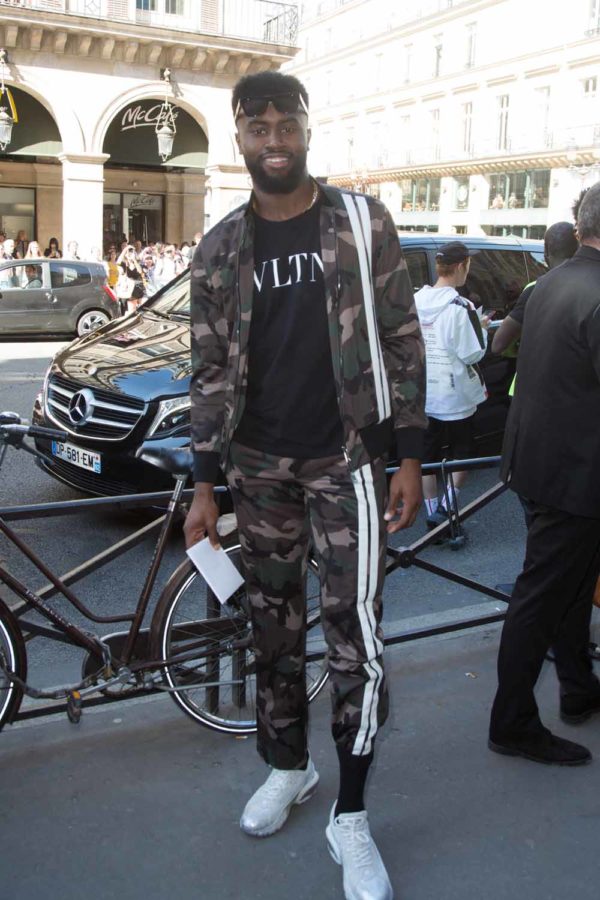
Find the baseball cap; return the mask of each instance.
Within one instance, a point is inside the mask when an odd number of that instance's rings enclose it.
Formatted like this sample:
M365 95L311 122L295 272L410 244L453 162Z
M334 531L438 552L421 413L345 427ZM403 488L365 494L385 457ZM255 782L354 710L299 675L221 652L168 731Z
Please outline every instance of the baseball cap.
M449 265L462 262L469 257L474 255L479 251L475 250L470 250L462 241L453 241L442 245L436 253L435 260L443 264Z

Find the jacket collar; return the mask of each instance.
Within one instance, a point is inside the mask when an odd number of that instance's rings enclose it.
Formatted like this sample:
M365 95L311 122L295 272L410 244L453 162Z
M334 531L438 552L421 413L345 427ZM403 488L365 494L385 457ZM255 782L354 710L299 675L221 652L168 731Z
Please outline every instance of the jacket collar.
M582 258L600 262L600 250L594 248L586 245L580 246L575 255L578 258Z

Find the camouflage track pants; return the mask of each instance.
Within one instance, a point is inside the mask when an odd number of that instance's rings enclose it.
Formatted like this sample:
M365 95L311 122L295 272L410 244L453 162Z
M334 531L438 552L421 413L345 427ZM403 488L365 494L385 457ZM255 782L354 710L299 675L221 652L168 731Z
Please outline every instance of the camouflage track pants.
M383 520L386 490L385 465L381 459L351 474L342 456L305 461L273 456L232 443L227 475L237 516L247 587L252 609L257 668L258 750L267 763L279 769L301 768L306 762L308 717L305 684L305 607L304 590L308 544L311 537L320 569L322 621L328 649L332 704L332 732L335 741L356 756L369 754L377 730L387 717L388 697L382 661L381 602L385 560L385 534Z

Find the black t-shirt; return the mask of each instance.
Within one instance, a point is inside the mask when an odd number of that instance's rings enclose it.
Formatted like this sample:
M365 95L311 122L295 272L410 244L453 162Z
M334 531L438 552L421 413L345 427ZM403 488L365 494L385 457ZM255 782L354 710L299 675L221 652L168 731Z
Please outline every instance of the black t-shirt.
M513 319L522 327L523 323L526 305L529 298L535 287L537 282L534 282L529 284L524 288L515 305L508 315Z
M343 431L336 395L329 337L320 242L319 203L303 214L285 221L268 221L255 214L253 307L249 341L248 380L244 413L235 434L235 439L245 445L275 455L307 459L340 454L343 442Z

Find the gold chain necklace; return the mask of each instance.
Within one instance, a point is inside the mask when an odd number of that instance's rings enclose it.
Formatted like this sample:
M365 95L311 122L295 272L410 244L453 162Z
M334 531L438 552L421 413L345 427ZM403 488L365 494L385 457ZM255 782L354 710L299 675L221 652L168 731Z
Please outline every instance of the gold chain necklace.
M305 208L302 212L296 215L302 215L313 207L315 204L319 195L319 187L317 182L313 182L314 184L314 189L312 197L309 204ZM255 196L252 199L252 208L256 213L260 215L260 214L257 208ZM313 180L311 177L311 181Z

